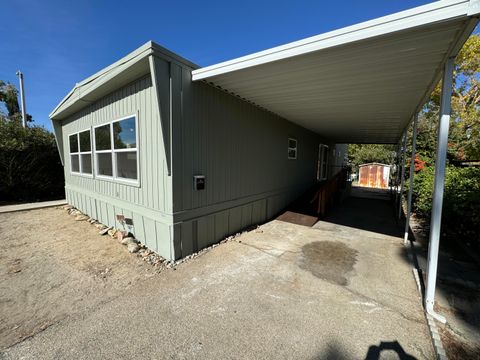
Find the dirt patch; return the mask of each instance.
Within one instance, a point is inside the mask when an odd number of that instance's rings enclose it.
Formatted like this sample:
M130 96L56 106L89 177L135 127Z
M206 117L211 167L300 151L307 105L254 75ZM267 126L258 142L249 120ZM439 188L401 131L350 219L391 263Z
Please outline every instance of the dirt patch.
M348 275L353 269L353 267L356 262L357 251L340 242L328 241L315 241L307 244L303 246L299 264L301 268L310 272L317 277L332 283L344 286L348 284Z
M476 360L480 359L480 347L475 344L470 344L463 340L451 330L445 327L442 327L440 333L442 342L446 352L448 359L453 360Z
M48 208L22 212L0 214L1 249L0 258L0 350L7 348L24 339L30 337L69 316L88 313L97 309L99 304L108 302L119 296L135 284L156 274L158 270L133 254L128 253L126 247L109 236L100 236L96 227L86 222L77 221L64 210L57 208Z
M441 339L449 359L480 359L480 287L480 275L478 264L474 259L474 253L466 250L462 243L467 243L470 239L460 236L452 241L443 236L440 242L439 267L436 296L435 310L446 317L447 325L442 327ZM421 246L416 249L421 266L426 267L428 255L428 243L429 223L424 219L413 216L410 224L416 240Z
M12 259L14 260L10 260L7 265L7 274L13 274L22 271L22 260L20 259Z

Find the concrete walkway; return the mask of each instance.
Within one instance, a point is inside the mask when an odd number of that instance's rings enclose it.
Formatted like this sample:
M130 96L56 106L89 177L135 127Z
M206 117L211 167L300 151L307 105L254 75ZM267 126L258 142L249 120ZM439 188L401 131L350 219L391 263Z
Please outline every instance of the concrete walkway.
M81 314L62 321L31 338L7 350L4 354L5 359L132 359L358 359L435 359L411 268L400 238L391 234L396 226L392 216L389 223L382 223L383 232L370 231L368 227L359 228L356 224L364 214L383 210L383 203L368 203L367 209L360 203L369 199L350 199L342 206L312 228L275 220L218 247L200 257L134 286L121 296L94 309L87 309ZM342 214L349 211L356 221L348 224Z
M30 210L51 207L64 205L67 203L65 199L62 200L46 201L43 202L29 203L10 205L8 205L0 206L0 213L4 213Z

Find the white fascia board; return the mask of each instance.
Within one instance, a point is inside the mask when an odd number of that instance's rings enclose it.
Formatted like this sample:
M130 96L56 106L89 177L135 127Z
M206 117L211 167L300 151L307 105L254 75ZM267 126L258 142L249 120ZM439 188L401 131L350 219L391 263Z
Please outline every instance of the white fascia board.
M388 34L399 31L462 17L471 16L480 13L480 6L472 6L477 0L443 0L407 10L336 30L297 41L238 58L192 71L192 80L195 81L242 69L259 65L317 51L328 48Z
M470 0L469 9L467 15L470 16L474 16L479 14L480 12L480 0Z
M71 90L69 92L59 103L52 111L49 115L49 117L52 121L54 117L58 112L61 106L64 104L71 98L75 91L78 85L77 83L74 88Z
M149 51L154 45L153 41L149 41L122 58L92 75L78 83L77 86L79 87L91 82L114 69L128 62L137 57L143 57L144 53Z

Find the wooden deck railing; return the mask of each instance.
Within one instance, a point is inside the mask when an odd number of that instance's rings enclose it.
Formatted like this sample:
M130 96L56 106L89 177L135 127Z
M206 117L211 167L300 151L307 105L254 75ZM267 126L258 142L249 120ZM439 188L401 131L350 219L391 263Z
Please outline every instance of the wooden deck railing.
M310 204L314 204L315 201L317 201L317 209L316 211L318 216L324 216L326 212L328 207L334 203L335 197L341 189L344 189L346 185L347 175L347 170L343 169L331 178L326 181L319 184L319 187L314 196L310 202Z

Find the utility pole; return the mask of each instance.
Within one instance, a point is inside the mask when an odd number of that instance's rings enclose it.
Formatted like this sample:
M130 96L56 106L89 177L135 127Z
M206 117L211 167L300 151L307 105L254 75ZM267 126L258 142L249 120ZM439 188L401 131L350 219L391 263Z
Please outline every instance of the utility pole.
M27 121L26 117L25 98L24 93L23 74L20 70L16 72L17 77L18 75L20 86L21 108L22 118L22 125L25 129L26 125L26 121Z

